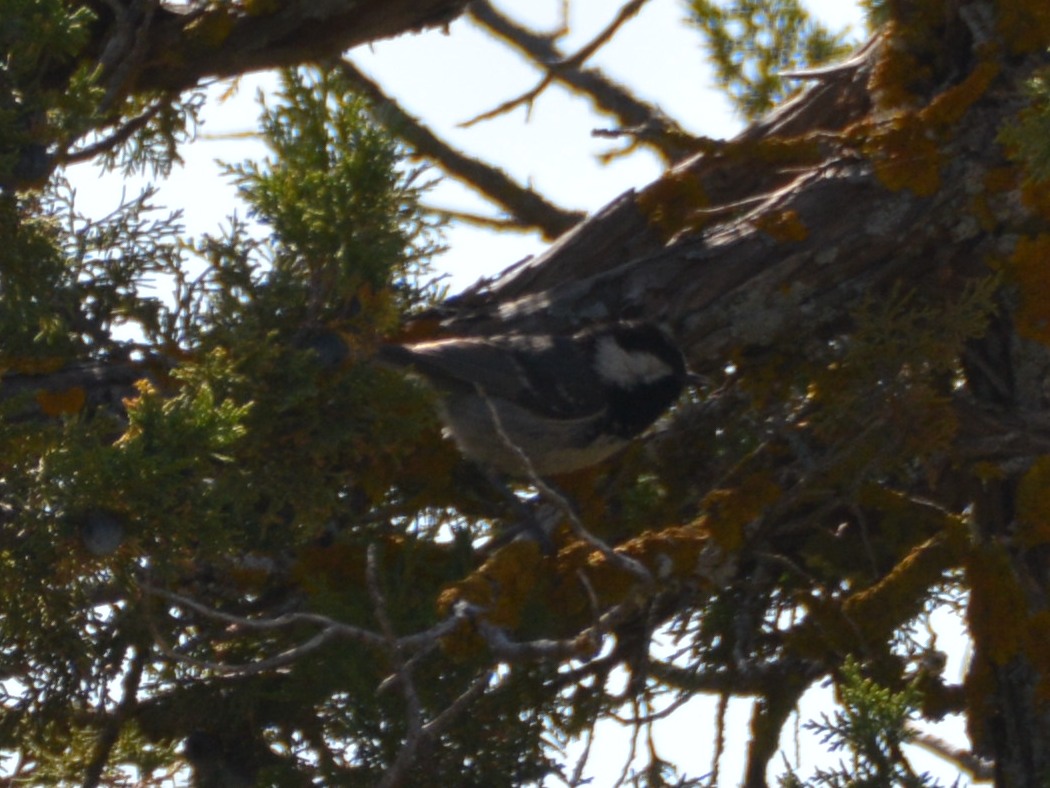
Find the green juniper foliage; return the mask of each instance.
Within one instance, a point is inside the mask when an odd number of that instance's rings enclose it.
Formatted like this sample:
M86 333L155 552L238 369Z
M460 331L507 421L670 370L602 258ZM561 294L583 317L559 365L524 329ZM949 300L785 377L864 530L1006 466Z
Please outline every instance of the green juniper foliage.
M780 778L781 788L932 788L941 784L928 775L915 773L902 756L901 747L914 737L907 725L918 713L921 695L913 685L895 693L865 676L861 667L851 656L843 665L837 687L843 707L831 715L822 714L820 720L807 722L804 727L818 736L831 753L848 753L848 762L841 759L834 769L816 768L810 780L802 781L793 772Z
M798 0L737 0L727 3L715 3L708 0L690 0L691 21L702 33L719 80L738 110L747 118L753 118L767 111L789 93L795 83L781 79L780 73L827 62L846 54L851 47L843 33L834 33L811 17Z
M0 750L19 759L19 777L38 785L80 783L87 772L110 784L134 768L146 785L179 767L186 742L207 742L253 717L267 739L227 758L256 760L275 784L304 768L372 784L400 742L400 728L384 728L384 721L398 716L387 704L359 706L386 669L362 653L337 649L319 656L323 669L248 682L248 691L207 671L156 658L156 637L202 661L250 661L298 641L301 632L266 633L217 651L191 632L217 634L207 620L192 623L141 594L144 580L196 591L195 598L236 611L265 587L278 596L291 578L272 568L330 531L345 533L356 516L363 517L356 538L382 527L388 537L413 526L405 519L391 532L389 517L370 525L362 513L387 497L421 429L432 429L431 403L416 389L366 366L335 376L302 340L314 327L335 326L364 350L404 315L435 297L427 262L436 247L435 224L418 209L419 174L337 76L289 71L262 123L271 158L228 167L259 230L233 220L225 234L186 244L176 215L157 210L151 189L95 222L77 213L73 191L59 177L44 197L4 195L2 268L4 363L22 381L72 360L129 363L135 372L119 389L127 404L125 419L106 409L50 406L64 415L43 424L22 418L35 401L20 395L1 400L0 557L0 630L5 675ZM341 575L303 569L310 577L315 610L373 626L370 602L349 590ZM424 626L436 612L411 598L404 627ZM344 543L345 571L360 576L364 553ZM276 585L239 566L262 554ZM287 759L255 758L270 745L284 747ZM157 297L155 286L175 283L175 299ZM109 528L116 544L88 539ZM117 723L135 707L135 723ZM293 697L301 714L286 714Z

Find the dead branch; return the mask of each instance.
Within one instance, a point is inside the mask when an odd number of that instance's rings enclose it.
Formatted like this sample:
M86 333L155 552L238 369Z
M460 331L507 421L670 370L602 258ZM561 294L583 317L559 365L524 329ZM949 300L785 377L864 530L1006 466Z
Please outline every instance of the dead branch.
M502 14L486 0L475 0L467 10L473 20L517 49L547 73L538 87L504 105L504 111L532 99L553 80L562 83L591 99L598 110L616 118L623 131L654 150L669 164L679 161L703 147L702 141L691 136L658 108L639 99L597 70L582 68L582 63L632 15L641 7L641 3L628 3L605 30L573 56L565 56L554 44L551 37L528 30Z
M455 721L459 717L482 695L492 681L492 672L485 671L476 678L465 691L455 698L452 703L431 720L420 727L412 746L406 740L394 763L384 776L380 785L392 787L402 784L406 773L416 751L421 743L432 740L448 730Z
M464 122L461 126L468 127L482 121L487 120L509 111L520 104L529 107L544 89L554 82L556 72L564 68L578 67L597 51L600 47L609 41L617 30L630 18L636 15L647 0L631 0L622 7L614 20L590 42L573 55L563 60L546 63L547 73L536 87L518 97L502 104L496 108Z
M268 618L249 618L219 611L183 595L143 582L138 587L147 594L188 609L208 619L228 625L236 630L259 631L271 631L305 624L322 628L319 633L306 641L266 659L246 664L231 664L198 659L179 652L164 641L155 630L154 636L161 653L170 658L203 669L227 675L249 675L263 673L292 663L336 639L349 639L378 650L385 650L391 642L386 636L364 628L344 623L320 614L301 612L288 613ZM455 615L426 630L398 638L394 642L403 653L430 647L442 638L452 633L460 624L459 616Z
M954 745L938 737L920 730L913 725L908 728L913 737L909 741L951 764L955 767L970 774L974 780L983 782L993 780L995 776L994 765L971 751Z
M98 156L109 152L128 141L131 136L143 128L160 112L167 107L171 97L155 101L140 114L124 122L117 128L109 134L93 143L67 153L59 153L55 158L56 164L68 165L91 160Z
M426 210L435 214L445 220L498 232L523 232L538 230L547 238L546 232L541 228L528 225L520 219L513 217L495 217L424 203ZM584 217L584 213L578 216L581 221Z

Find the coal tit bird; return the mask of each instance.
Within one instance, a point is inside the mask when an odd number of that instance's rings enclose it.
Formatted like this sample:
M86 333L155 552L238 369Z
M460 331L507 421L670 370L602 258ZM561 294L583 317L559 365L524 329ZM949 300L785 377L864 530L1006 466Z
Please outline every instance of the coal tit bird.
M430 383L440 394L440 415L447 431L466 457L484 466L513 475L568 473L597 463L617 452L648 428L678 397L689 377L681 351L660 328L645 322L621 322L584 330L572 335L507 335L450 338L405 345L386 345L378 351L379 360L387 365L409 369Z

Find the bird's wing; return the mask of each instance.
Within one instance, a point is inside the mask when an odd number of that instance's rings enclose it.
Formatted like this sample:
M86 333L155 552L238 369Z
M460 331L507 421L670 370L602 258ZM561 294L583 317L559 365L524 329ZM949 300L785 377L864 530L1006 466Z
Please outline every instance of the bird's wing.
M475 391L480 387L487 396L509 400L545 416L563 419L586 418L600 413L607 405L600 383L591 366L591 359L568 338L544 336L511 336L484 338L461 338L406 345L387 345L379 351L380 360L395 366L413 368L438 386L455 391Z

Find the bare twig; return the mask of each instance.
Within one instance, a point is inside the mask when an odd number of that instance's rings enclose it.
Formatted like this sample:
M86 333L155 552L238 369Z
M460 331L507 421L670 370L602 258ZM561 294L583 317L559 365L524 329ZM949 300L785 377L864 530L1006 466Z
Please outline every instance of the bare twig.
M701 148L703 141L692 137L659 109L636 98L623 87L596 70L579 68L580 64L609 36L632 14L632 2L625 6L603 33L572 57L567 57L552 43L552 36L538 34L523 27L501 14L486 0L474 0L468 12L476 22L517 49L548 72L540 89L554 79L589 97L599 110L615 117L626 133L652 148L668 163L679 161Z
M426 209L438 215L445 220L450 220L483 228L500 231L516 231L521 232L536 229L521 219L513 216L504 218L484 215L472 212L431 205L423 205ZM541 231L546 236L546 232Z
M423 709L411 674L415 659L404 656L410 651L430 651L441 638L450 633L470 611L465 608L439 624L423 632L403 637L396 634L380 584L375 545L369 547L366 559L366 583L381 633L341 623L325 616L308 613L289 613L271 618L252 619L218 611L182 595L142 582L138 586L146 593L227 625L236 630L269 631L304 624L323 626L319 633L309 640L270 658L247 664L234 665L203 660L180 653L168 645L154 628L154 638L160 653L185 664L222 674L253 675L276 669L300 659L336 638L348 638L385 651L394 663L394 679L400 687L406 703L408 718L408 734L394 762L379 784L388 788L403 784L406 774L422 745L446 730L490 685L492 674L487 669L444 709L428 722L424 723Z
M637 15L648 0L631 0L625 3L611 22L595 37L575 54L563 61L561 65L579 65L591 57L597 50L610 41L620 27L633 17Z
M222 675L251 676L272 671L296 662L338 637L339 633L333 629L324 629L312 638L294 647L268 658L249 663L233 664L200 659L181 653L166 643L159 634L154 631L154 639L160 653L165 656L178 662L203 670Z
M917 745L970 774L975 780L985 781L994 779L994 765L969 750L958 747L931 734L923 732L914 726L908 726L912 736L910 743Z
M326 616L310 613L288 613L270 618L248 618L218 611L185 596L157 587L141 581L139 587L148 594L193 611L209 619L223 623L237 629L252 631L268 631L306 624L321 627L321 631L307 641L266 659L244 664L230 664L203 660L181 653L167 644L155 630L154 636L161 653L170 658L186 664L223 674L250 675L266 672L292 663L317 650L330 641L341 639L349 639L379 650L389 645L385 636L363 628L343 623ZM460 625L459 615L454 615L426 630L396 639L398 647L405 652L431 648L438 640L448 635Z
M370 543L367 551L366 564L366 584L373 604L373 608L385 640L386 650L392 662L406 706L407 722L407 734L393 764L383 777L380 786L387 788L401 784L407 771L415 757L423 738L422 706L409 668L407 667L390 618L379 581L376 546Z
M600 612L600 604L595 589L585 573L581 570L577 570L576 574L579 581L587 594L593 617L592 631L600 632L601 621Z
M415 669L416 664L438 647L439 643L436 637L431 644L422 646L410 657L404 660L405 669L411 672ZM376 692L381 693L388 691L399 685L400 677L397 673L392 673L383 680L377 687ZM458 621L455 617L452 621Z
M233 77L246 73L317 62L357 46L403 33L444 26L461 13L468 0L386 0L380 3L317 2L275 6L262 13L235 4L207 2L176 3L157 0L104 0L109 7L127 9L121 23L93 26L87 49L105 50L106 77L110 77L133 53L131 74L122 80L126 87L124 93L166 90L180 92L209 79ZM142 25L142 8L147 2L152 10L150 25ZM221 25L222 36L201 37L200 30L216 30ZM145 37L138 46L143 56L136 54L136 37L140 35Z
M573 788L583 784L583 772L589 759L591 748L594 738L594 728L592 724L586 731L586 739L583 751L577 761L570 779L567 784Z
M406 737L393 763L380 782L381 788L390 788L402 784L421 746L427 741L439 735L483 693L491 679L491 672L485 671L447 707L427 723L423 723L423 710L412 675L411 662L405 659L402 646L395 633L380 586L375 545L370 545L367 552L366 581L373 602L374 610L387 643L387 650L394 664L395 673L405 701L408 718L408 729Z
M636 715L628 717L616 714L610 714L610 719L614 719L618 722L625 725L649 725L657 721L667 718L673 714L680 708L695 697L691 694L683 694L674 700L665 707L657 711L651 711L643 715Z
M499 627L476 615L471 615L477 633L485 640L490 650L499 660L510 663L546 660L553 661L563 661L567 659L585 660L594 657L605 633L637 614L637 601L631 600L612 607L598 617L592 626L582 630L573 636L559 640L539 639L528 641L514 641ZM567 671L559 677L568 681L573 681L580 677L575 671ZM591 671L582 671L585 675Z
M638 736L640 732L640 726L634 726L632 733L629 750L624 763L623 768L616 782L614 783L613 788L620 788L626 781L630 771L630 767L636 756L637 752Z
M155 102L140 114L129 120L103 139L79 149L56 157L60 163L67 165L90 160L103 153L108 152L127 141L131 136L142 128L167 105L167 100L163 99Z
M455 718L465 711L473 701L482 695L491 682L493 675L491 671L485 671L475 679L467 689L462 693L445 709L423 727L423 734L428 737L433 737L439 735L449 728Z
M420 745L438 736L450 727L453 722L481 696L489 685L492 676L491 672L486 671L480 675L447 707L432 720L419 728L414 735L411 729L409 736L399 752L395 762L385 774L380 784L383 788L392 788L403 783L408 769Z
M138 586L151 595L163 599L181 607L187 608L208 618L246 630L261 631L281 629L301 624L312 624L328 629L339 629L342 636L358 640L369 646L380 648L387 642L382 636L369 630L342 623L323 615L303 612L286 613L270 618L249 618L220 611L180 594L141 581Z
M728 708L729 693L721 692L718 699L715 750L712 757L712 763L709 780L711 785L717 785L720 771L721 764L725 749L725 726Z
M539 94L554 82L560 70L577 68L613 37L615 33L627 20L636 15L648 0L629 0L621 9L613 21L592 40L570 57L550 60L540 64L548 71L538 85L515 98L502 103L493 109L465 121L460 125L467 127L507 112L518 106L524 105L529 109Z
M585 635L570 639L555 640L549 639L540 639L520 642L511 640L502 629L480 618L476 623L477 630L495 656L505 662L560 661L579 657L583 649L581 643Z

